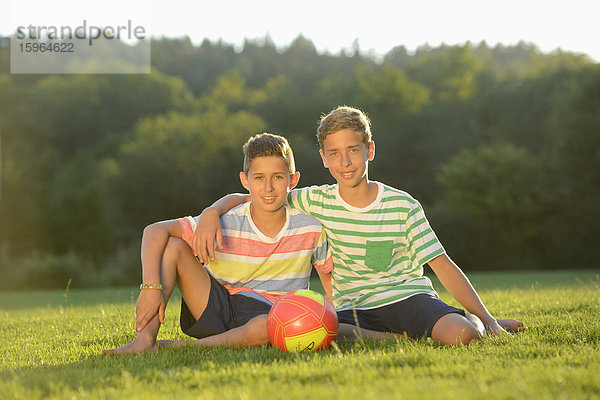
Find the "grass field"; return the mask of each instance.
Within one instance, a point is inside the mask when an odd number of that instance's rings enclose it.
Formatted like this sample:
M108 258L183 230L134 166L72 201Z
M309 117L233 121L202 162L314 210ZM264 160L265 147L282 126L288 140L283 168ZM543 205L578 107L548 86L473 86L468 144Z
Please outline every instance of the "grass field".
M286 354L266 346L246 349L201 348L163 349L155 353L126 356L102 356L102 349L122 345L133 338L134 309L137 293L135 289L49 291L43 292L0 293L0 399L70 398L75 399L150 399L155 398L196 399L464 399L523 399L527 398L600 399L600 277L597 271L562 271L558 272L497 273L473 273L469 276L489 309L497 317L515 317L526 322L529 328L525 333L504 338L488 339L465 348L443 348L426 341L342 342L335 348L317 353ZM165 325L159 338L184 338L178 327L178 299L169 304ZM443 299L455 305L445 292L441 292Z

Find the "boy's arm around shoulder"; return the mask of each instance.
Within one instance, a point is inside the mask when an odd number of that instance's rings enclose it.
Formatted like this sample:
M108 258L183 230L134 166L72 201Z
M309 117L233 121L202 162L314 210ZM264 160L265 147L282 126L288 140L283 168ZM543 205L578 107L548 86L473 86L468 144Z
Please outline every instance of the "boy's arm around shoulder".
M168 220L149 225L144 229L143 233L141 249L142 273L142 283L153 284L161 283L161 275L160 266L163 255L170 236L181 237L182 233L180 225L177 220ZM141 290L138 299L136 307L136 331L141 332L152 318L157 314L161 324L164 323L164 318L166 303L161 290Z
M192 242L192 247L196 255L201 263L206 264L211 260L214 260L214 250L217 245L221 248L223 239L220 216L224 214L231 209L241 204L251 200L250 196L245 194L228 194L218 200L210 206L204 209L199 218L194 234Z
M327 235L324 227L321 225L321 232L315 244L312 263L317 272L326 295L333 306L331 274L334 268L333 259L327 238Z
M326 273L322 272L317 269L317 272L324 290L328 300L333 305L332 293L331 272Z
M463 306L471 313L477 316L482 322L489 333L494 334L506 333L506 331L499 325L497 321L489 312L481 300L479 296L466 276L460 268L444 253L429 261L428 263L442 284L451 295Z

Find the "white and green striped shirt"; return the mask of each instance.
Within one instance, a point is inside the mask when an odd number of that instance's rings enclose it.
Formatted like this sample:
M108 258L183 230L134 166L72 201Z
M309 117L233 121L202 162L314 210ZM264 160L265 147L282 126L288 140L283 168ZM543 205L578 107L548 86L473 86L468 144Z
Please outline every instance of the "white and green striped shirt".
M337 185L312 186L292 191L288 198L291 208L297 208L318 219L325 229L333 257L334 267L332 274L333 300L338 311L355 308L360 309L369 309L379 307L400 301L418 293L435 293L430 280L423 275L423 265L445 251L430 226L418 201L405 192L377 182L378 188L378 197L374 202L365 208L356 208L346 203L339 194Z

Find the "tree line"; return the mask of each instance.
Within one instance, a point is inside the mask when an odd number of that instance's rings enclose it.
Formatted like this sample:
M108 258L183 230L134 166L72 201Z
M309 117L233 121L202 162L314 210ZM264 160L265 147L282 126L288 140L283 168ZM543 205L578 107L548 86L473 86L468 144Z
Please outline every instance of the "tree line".
M513 46L478 44L432 47L424 46L412 52L398 45L379 60L357 48L337 54L319 53L310 40L300 36L285 48L278 48L267 38L245 42L241 49L220 41L194 45L188 38L152 40L152 73L137 75L9 75L8 48L0 48L0 147L1 155L0 242L0 289L63 287L70 278L78 286L129 284L140 280L139 247L143 226L158 220L196 214L224 194L243 190L237 177L242 165L241 147L250 135L266 131L287 136L294 150L302 185L334 183L319 159L315 132L320 115L343 103L361 108L371 117L377 154L369 169L370 178L410 192L423 203L427 216L449 254L466 270L507 269L511 270L596 268L600 259L593 243L600 234L600 65L583 55L566 52L541 53L534 45L523 43Z

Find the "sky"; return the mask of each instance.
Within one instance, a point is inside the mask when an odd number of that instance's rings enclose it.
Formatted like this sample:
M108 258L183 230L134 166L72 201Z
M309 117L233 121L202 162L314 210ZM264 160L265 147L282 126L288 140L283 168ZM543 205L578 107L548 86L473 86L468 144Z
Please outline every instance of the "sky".
M304 0L300 2L265 0L246 1L122 0L105 0L101 2L90 2L69 0L56 2L11 0L7 5L0 6L0 34L9 35L21 24L80 24L83 18L98 25L116 23L116 20L130 19L146 26L153 36L181 37L188 35L195 44L207 38L213 41L220 39L240 47L245 38L258 40L268 34L278 47L284 47L300 34L311 40L319 50L337 54L343 49L351 49L353 42L357 39L361 50L381 56L397 45L404 45L410 52L425 44L436 47L443 43L449 45L479 42L485 40L490 47L498 44L513 45L521 41L534 44L544 53L558 49L588 54L595 62L600 62L600 29L594 0L546 1L534 0L505 1L445 0L377 0L349 1Z

